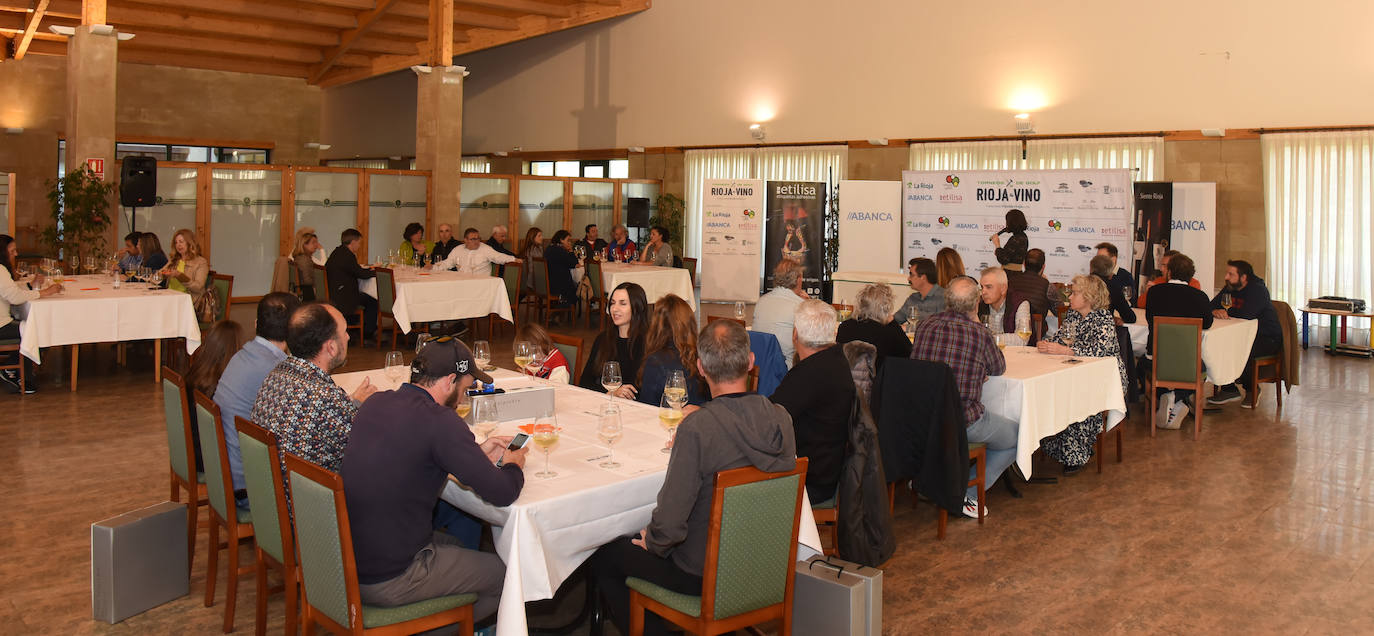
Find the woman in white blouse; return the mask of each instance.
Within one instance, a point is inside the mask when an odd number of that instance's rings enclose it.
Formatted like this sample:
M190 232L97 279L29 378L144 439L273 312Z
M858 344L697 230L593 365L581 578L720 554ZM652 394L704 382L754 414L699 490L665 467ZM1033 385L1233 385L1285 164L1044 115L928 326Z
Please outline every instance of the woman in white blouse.
M43 290L44 277L40 274L36 275L32 284L38 286L41 291L31 289L29 284L17 283L14 276L18 251L13 237L0 233L0 275L0 341L9 340L18 340L20 336L20 323L12 315L12 308L23 305L32 300L53 295L62 291L60 283L56 281L50 286ZM17 390L19 386L19 372L13 369L0 370L0 379ZM4 361L8 364L14 363L19 354L15 351ZM36 385L29 380L25 391L32 394L36 389Z

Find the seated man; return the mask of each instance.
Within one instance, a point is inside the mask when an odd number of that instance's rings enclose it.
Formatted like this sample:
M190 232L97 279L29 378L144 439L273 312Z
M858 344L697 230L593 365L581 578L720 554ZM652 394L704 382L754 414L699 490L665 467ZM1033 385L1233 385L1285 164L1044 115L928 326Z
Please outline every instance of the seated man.
M340 469L348 436L358 405L377 390L367 380L349 397L328 373L346 362L348 336L342 314L330 304L308 302L292 313L287 331L287 345L290 355L276 365L264 380L253 407L251 419L255 424L276 434L282 454L290 453L335 472ZM283 461L283 475L287 474Z
M625 577L638 577L683 594L701 595L715 474L721 470L750 466L772 473L794 469L796 454L792 424L786 410L748 391L748 371L753 362L746 330L734 321L719 320L708 324L698 336L698 369L708 383L713 399L681 421L658 500L649 523L635 538L623 537L601 547L590 559L591 576L595 576L601 597L621 634L629 634L629 596ZM664 622L651 613L645 617L645 633L664 633Z
M956 380L966 419L968 443L981 442L986 444L986 488L990 489L1001 474L1015 461L1018 443L1018 423L987 411L981 401L981 391L987 377L1004 374L1006 367L1005 359L988 330L978 323L979 284L970 277L960 276L951 281L946 290L947 310L922 321L915 330L911 359L945 363L950 367ZM976 485L967 489L963 511L966 517L978 518Z
M752 329L759 332L770 333L776 337L782 350L784 361L789 369L793 366L794 351L792 343L793 321L796 309L808 296L803 289L803 265L790 259L782 259L775 268L773 275L773 289L760 297L754 308Z
M584 238L576 242L575 245L582 245L586 251L586 258L590 259L604 252L608 244L605 240L599 237L599 227L595 224L587 224L584 229Z
M944 289L937 284L938 274L934 261L926 258L912 258L908 265L908 279L910 287L914 290L907 298L901 307L894 315L894 320L899 323L904 323L914 314L922 318L944 311Z
M795 434L797 455L810 458L807 473L807 492L812 504L826 501L834 497L845 458L844 454L849 434L849 422L856 390L842 345L836 345L836 312L828 303L810 298L798 307L794 323L793 343L798 360L770 397L773 402L784 407L791 417Z
M457 339L445 339L428 343L412 363L410 382L395 390L378 393L357 410L341 472L351 525L361 601L370 605L393 607L451 594L474 593L478 596L472 615L478 621L496 612L505 576L505 566L498 556L465 548L447 534L432 531L431 514L450 474L491 504L504 507L516 501L524 484L523 466L528 448L506 452L510 437L492 437L478 445L470 429L454 410L459 396L475 379L491 383L491 377L479 369L467 347Z
M481 241L480 234L476 228L468 228L464 230L463 244L448 253L447 257L436 264L433 269L442 270L455 269L462 273L484 275L490 275L491 264L521 263L521 260L511 255L500 253Z
M1283 345L1283 334L1265 282L1256 275L1251 264L1243 260L1229 260L1225 278L1226 286L1212 300L1213 315L1221 320L1227 317L1258 320L1257 332L1248 358L1252 362L1255 358L1279 354ZM1207 400L1208 407L1215 407L1241 399L1241 393L1233 382L1220 388L1215 395ZM1248 361L1240 378L1240 384L1248 391L1259 391L1251 376L1251 366ZM1229 294L1231 301L1230 308L1223 308L1223 297ZM1253 408L1257 400L1241 403L1244 408Z
M1119 322L1117 324L1136 322L1136 315L1126 295L1132 287L1123 286L1118 270L1118 276L1112 276L1113 261L1109 257L1099 254L1090 260L1090 272L1105 282L1108 288L1110 308Z
M1008 281L1008 288L1029 302L1031 314L1043 316L1051 315L1053 308L1050 299L1050 283L1042 274L1045 264L1045 256L1043 250L1034 249L1027 251L1021 272L1005 268Z
M347 320L352 320L360 304L364 312L362 330L364 342L370 337L375 339L378 320L379 305L377 299L360 291L358 281L375 277L375 272L358 264L357 254L361 247L361 232L350 227L341 233L341 244L329 255L325 268L326 277L329 287L329 300Z
M1130 289L1132 294L1136 289L1135 280L1131 273L1118 265L1118 248L1110 242L1103 242L1096 245L1097 255L1106 257L1110 259L1109 273L1102 277L1108 282L1109 290L1113 287L1119 290Z
M977 308L977 319L985 322L998 339L1008 344L1021 345L1035 345L1035 339L1031 330L1030 309L1030 301L1022 297L1019 293L1009 290L1007 274L1002 268L997 266L984 269L981 275L980 303ZM1029 338L1023 339L1015 334L1019 331L1032 333Z
M440 262L447 258L452 251L461 245L462 241L453 236L452 227L449 223L441 223L437 229L437 238L433 248L433 255L436 262Z
M1137 307L1146 308L1146 299L1151 288L1157 285L1164 284L1170 281L1170 277L1168 264L1172 258L1181 254L1176 250L1169 250L1162 255L1161 259L1160 268L1162 275L1148 282L1146 288L1141 291L1138 301ZM1190 276L1186 283L1191 287L1199 290L1201 289L1200 282L1195 278Z
M1155 317L1201 318L1203 329L1211 328L1213 320L1209 301L1204 292L1189 285L1195 271L1194 262L1187 256L1174 251L1165 256L1168 282L1154 286L1155 290L1146 306L1146 319L1150 328L1148 346L1153 350ZM1156 426L1166 429L1178 429L1195 398L1193 391L1184 389L1166 390L1160 389L1159 404L1156 415ZM1152 363L1147 352L1147 360L1141 364L1141 372L1148 377Z
M502 225L498 225L493 227L489 238L485 243L499 253L511 256L515 256L513 252L506 248L505 243L508 237L509 232L506 226Z
M249 508L235 417L249 418L264 380L275 367L287 357L288 321L301 302L295 295L284 292L274 292L266 295L258 303L255 329L256 337L244 345L229 361L221 375L214 394L214 401L220 407L226 443L226 455L230 468L235 496L239 507Z
M134 231L124 236L125 246L114 255L119 257L118 266L120 272L127 272L135 270L142 266L142 259L138 247L140 236L140 232Z

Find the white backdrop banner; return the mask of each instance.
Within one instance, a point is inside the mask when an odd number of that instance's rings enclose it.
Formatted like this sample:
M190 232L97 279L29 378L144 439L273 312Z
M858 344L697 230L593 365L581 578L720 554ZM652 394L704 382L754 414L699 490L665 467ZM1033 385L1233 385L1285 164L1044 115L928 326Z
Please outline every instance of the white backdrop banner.
M901 183L892 181L842 180L839 183L839 236L838 271L858 271L891 272L903 268L901 248Z
M1051 281L1066 282L1074 275L1086 273L1097 242L1113 242L1120 250L1120 262L1130 263L1132 232L1132 184L1129 170L921 171L904 171L902 196L903 234L902 263L914 257L934 258L939 249L949 247L959 252L969 274L976 278L980 269L997 264L990 237L1004 227L1006 211L1019 208L1028 220L1029 247L1042 249L1047 255L1045 274Z
M1209 296L1214 295L1218 288L1215 263L1215 250L1216 184L1211 182L1174 182L1172 186L1172 207L1171 248L1189 256L1194 261L1196 272L1195 276Z
M704 180L701 194L702 216L701 296L703 301L755 301L759 298L760 277L764 232L764 182L760 180L709 180Z

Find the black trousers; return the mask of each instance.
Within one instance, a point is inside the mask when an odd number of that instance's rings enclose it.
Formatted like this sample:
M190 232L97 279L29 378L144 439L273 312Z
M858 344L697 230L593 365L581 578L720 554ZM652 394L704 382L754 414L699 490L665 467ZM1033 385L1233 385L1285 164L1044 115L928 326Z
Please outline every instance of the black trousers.
M0 340L20 339L20 325L19 321L13 320L11 322L0 328ZM6 363L13 363L20 355L17 351L6 354L1 354L0 360L2 360Z
M358 304L363 310L363 334L364 338L371 337L375 337L378 325L379 305L377 299L371 297L365 294L360 293L358 299ZM345 313L345 322L350 326L357 325L356 321L355 314L349 313Z
M631 543L631 538L622 537L603 546L589 559L590 575L594 578L604 606L608 611L611 619L621 634L629 634L630 615L629 590L625 582L627 577L636 577L656 584L673 591L685 594L700 595L702 588L702 577L682 571L671 559L659 557ZM646 612L644 633L650 635L666 634L668 623L651 612Z

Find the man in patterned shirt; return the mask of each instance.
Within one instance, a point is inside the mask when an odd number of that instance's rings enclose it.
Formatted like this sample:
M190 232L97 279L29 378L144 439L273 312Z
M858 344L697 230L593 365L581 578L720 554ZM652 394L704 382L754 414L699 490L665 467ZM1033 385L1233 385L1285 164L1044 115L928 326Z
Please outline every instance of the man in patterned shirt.
M329 303L315 302L300 306L292 313L287 332L287 346L290 354L267 375L257 396L251 415L253 422L276 433L282 454L290 453L335 472L340 470L348 437L358 405L377 390L366 379L351 397L328 374L346 361L348 338L343 315Z
M980 295L979 283L970 277L960 276L951 281L945 292L946 310L922 321L915 330L910 358L947 364L951 369L958 387L966 418L968 443L982 442L987 445L986 488L990 487L1016 458L1019 423L986 411L981 401L982 387L988 376L1000 375L1006 371L1005 359L988 329L979 322L977 312ZM963 510L967 517L978 518L976 486L968 489Z

